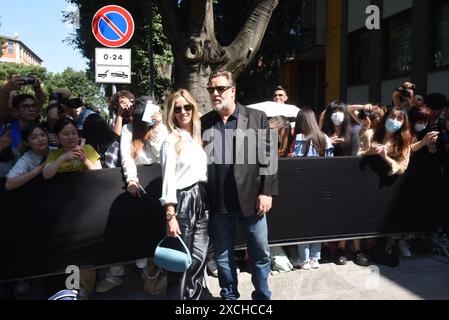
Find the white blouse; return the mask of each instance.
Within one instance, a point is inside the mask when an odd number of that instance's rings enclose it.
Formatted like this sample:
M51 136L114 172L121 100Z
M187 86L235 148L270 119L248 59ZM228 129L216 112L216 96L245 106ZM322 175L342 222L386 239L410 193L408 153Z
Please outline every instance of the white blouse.
M139 151L135 159L131 156L132 144L132 124L128 124L123 127L121 133L120 148L122 165L127 183L131 181L139 182L137 175L137 165L151 164L160 162L160 152L162 144L168 135L168 131L165 125L160 123L158 132L156 136L146 142L144 148Z
M171 132L163 144L161 152L161 161L163 181L162 192L162 196L160 200L162 206L169 204L177 204L177 190L185 188L200 182L207 182L207 156L201 145L194 141L189 132L182 130L177 130L183 137L182 149L179 155L176 154L176 144L178 137Z

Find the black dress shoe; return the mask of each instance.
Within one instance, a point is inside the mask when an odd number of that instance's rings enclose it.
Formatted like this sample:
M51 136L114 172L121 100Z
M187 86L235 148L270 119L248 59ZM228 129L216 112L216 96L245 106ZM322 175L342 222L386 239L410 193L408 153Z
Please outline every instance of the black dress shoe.
M345 251L342 249L338 249L337 252L335 262L336 265L345 265L347 263L347 259Z
M367 258L364 254L363 252L359 251L355 253L355 256L353 261L356 265L363 266L369 266L369 262Z

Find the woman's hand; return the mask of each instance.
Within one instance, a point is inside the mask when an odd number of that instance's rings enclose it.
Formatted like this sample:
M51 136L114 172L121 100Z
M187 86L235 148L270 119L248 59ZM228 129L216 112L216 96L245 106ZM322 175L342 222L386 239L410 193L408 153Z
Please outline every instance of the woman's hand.
M161 123L163 119L162 114L159 112L156 113L152 115L154 116L151 117L155 122L157 124Z
M72 151L72 157L77 160L78 160L82 163L85 163L86 161L86 156L83 149L80 147L75 147Z
M167 222L167 236L172 237L176 237L179 235L181 235L181 231L177 220L175 216L173 218L168 221Z
M369 150L368 150L366 154L369 155L378 155L380 156L383 151L384 150L385 150L384 146L376 143L375 143L373 144L372 144Z
M335 145L339 145L344 143L345 141L345 139L344 138L340 138L337 136L332 136L330 139L332 144Z
M435 144L438 138L439 132L435 131L431 131L426 134L422 140L425 146L430 146L434 144Z
M140 198L141 196L139 191L139 187L137 182L135 181L131 181L129 182L128 183L127 190L131 195L134 198Z

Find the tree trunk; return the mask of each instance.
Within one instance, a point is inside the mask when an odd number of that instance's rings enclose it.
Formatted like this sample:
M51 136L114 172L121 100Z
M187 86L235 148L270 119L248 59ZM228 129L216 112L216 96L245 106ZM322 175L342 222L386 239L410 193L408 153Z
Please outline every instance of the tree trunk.
M171 45L175 63L174 73L175 83L175 89L182 88L188 89L197 100L200 107L200 111L204 114L211 110L209 96L206 90L210 74L218 70L227 70L233 72L236 77L249 63L254 57L260 45L272 14L278 3L278 0L254 0L254 8L243 28L231 44L227 47L223 47L216 41L213 17L213 0L184 0L178 8L177 0L158 0L158 4L163 19L164 31Z

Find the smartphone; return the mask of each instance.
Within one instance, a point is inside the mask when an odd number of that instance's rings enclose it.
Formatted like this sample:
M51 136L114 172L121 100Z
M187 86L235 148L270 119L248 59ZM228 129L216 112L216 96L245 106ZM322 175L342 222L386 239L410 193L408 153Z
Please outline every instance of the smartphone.
M146 191L145 190L140 184L139 182L138 185L140 192L144 195L146 195Z
M77 146L81 147L82 149L85 145L86 139L84 138L79 138L78 141Z

